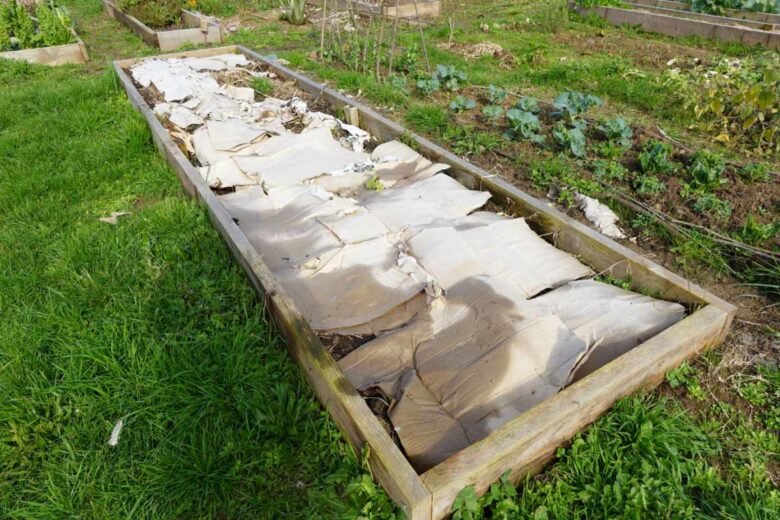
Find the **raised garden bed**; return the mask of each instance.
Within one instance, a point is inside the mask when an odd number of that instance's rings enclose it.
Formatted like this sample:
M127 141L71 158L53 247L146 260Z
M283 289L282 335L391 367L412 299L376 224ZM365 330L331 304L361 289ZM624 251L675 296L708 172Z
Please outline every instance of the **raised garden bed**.
M359 14L377 16L381 15L387 17L412 18L433 18L440 16L441 12L441 0L417 0L416 7L414 0L357 0L353 1L347 0L327 0L326 10L346 10L350 8L356 10ZM323 7L323 0L307 0L307 4L318 7Z
M724 9L726 17L734 19L748 20L760 22L767 24L776 25L780 24L780 14L746 11L731 9ZM687 3L670 0L631 0L630 4L641 6L656 7L691 12L691 4Z
M33 63L47 65L80 64L86 63L89 59L88 53L85 45L74 31L73 36L76 41L73 43L61 45L17 50L12 51L0 52L0 58L21 60Z
M582 16L596 15L615 25L641 26L643 30L676 37L697 36L729 42L735 42L755 46L764 46L770 49L780 48L780 32L774 30L774 25L768 26L771 30L764 30L761 22L733 19L710 15L641 6L636 6L640 10L601 6L587 7L571 4L572 9Z
M22 60L32 63L50 65L73 64L82 64L89 60L85 45L74 31L72 21L66 11L52 4L36 4L29 6L15 0L0 1L0 58Z
M272 272L262 254L253 245L193 163L177 144L126 70L142 60L126 60L113 62L117 73L133 104L147 120L156 144L180 178L186 191L206 207L214 224L258 292L264 298L286 338L290 350L319 397L351 444L366 456L374 476L411 519L445 518L457 493L467 485L474 484L479 494L508 470L514 481L540 469L554 454L556 449L605 411L619 398L662 381L666 372L703 349L721 342L728 330L736 308L704 290L627 249L516 188L421 137L414 135L367 107L241 46L166 55L162 57L206 57L239 52L302 91L332 113L341 113L382 142L399 138L429 159L450 166L446 173L467 188L489 192L497 209L524 219L540 234L551 238L557 248L576 256L596 272L619 278L630 277L632 289L686 305L689 315L594 372L573 383L437 465L418 474L347 377Z
M111 0L103 0L104 9L107 14L129 28L151 46L156 47L164 51L173 51L186 44L202 45L222 43L223 39L222 26L211 17L187 10L182 10L181 25L185 28L176 28L169 30L155 30L131 15L123 11Z

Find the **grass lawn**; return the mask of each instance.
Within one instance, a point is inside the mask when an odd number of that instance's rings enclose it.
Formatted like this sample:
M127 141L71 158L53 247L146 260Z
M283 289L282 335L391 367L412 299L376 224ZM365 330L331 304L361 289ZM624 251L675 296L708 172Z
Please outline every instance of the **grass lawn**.
M156 151L145 123L133 110L105 63L112 58L154 54L133 35L102 16L98 0L65 0L94 59L88 66L47 68L0 61L0 454L0 518L392 518L396 513L322 410L203 211L185 197L176 178ZM456 506L462 513L495 518L778 518L780 514L780 378L770 335L740 325L725 346L668 375L669 384L654 393L625 399L558 454L557 462L519 488L500 482L481 503L465 490ZM682 42L582 23L556 37L507 29L484 34L476 17L457 26L456 42L490 38L522 58L518 67L501 72L490 58L470 62L436 46L450 37L446 20L429 30L431 60L464 66L475 81L525 89L541 96L562 88L591 89L640 120L660 121L676 135L701 143L707 136L688 131L685 115L664 101L669 93L648 79L654 70L642 46L659 53L724 53L736 56L754 51L698 41ZM272 51L353 94L359 92L400 119L424 104L366 76L310 59L320 36L312 25L298 29L280 22L265 9L257 12L220 5L241 27L229 40ZM601 31L611 40L631 42L622 49L592 53L575 63L561 58L582 53L582 41ZM501 21L518 16L512 4L492 6ZM107 445L113 427L121 419L124 424L117 447ZM114 212L128 212L114 225L97 220ZM547 62L533 66L538 53ZM412 42L414 31L401 35Z

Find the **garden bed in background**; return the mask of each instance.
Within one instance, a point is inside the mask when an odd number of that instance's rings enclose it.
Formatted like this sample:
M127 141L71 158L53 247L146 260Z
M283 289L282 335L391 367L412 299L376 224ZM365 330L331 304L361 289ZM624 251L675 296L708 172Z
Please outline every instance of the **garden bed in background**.
M318 7L325 6L326 10L346 10L351 9L362 15L369 16L379 16L415 19L419 16L421 19L438 17L441 13L441 0L397 0L326 0L326 4L321 0L306 0L307 5Z
M643 30L676 37L689 36L698 36L728 42L734 42L747 45L764 46L770 49L780 48L780 32L774 30L774 25L770 26L773 30L763 30L757 27L762 27L762 23L728 18L674 10L658 9L659 12L650 12L651 7L638 6L636 10L605 6L583 7L572 2L572 10L583 16L596 15L615 25L641 26ZM756 23L755 27L745 27ZM673 14L679 13L680 17ZM691 19L697 17L701 19Z
M72 33L76 42L62 45L16 50L12 51L0 52L0 58L22 60L32 63L47 65L80 64L86 63L89 59L88 53L85 45L75 32Z
M216 44L223 43L223 32L220 23L213 18L199 13L186 10L182 10L181 17L181 24L182 28L174 27L168 30L164 29L160 30L153 29L135 17L120 9L113 0L103 0L104 9L107 14L126 26L143 39L146 43L163 51L171 51L187 44L199 45Z

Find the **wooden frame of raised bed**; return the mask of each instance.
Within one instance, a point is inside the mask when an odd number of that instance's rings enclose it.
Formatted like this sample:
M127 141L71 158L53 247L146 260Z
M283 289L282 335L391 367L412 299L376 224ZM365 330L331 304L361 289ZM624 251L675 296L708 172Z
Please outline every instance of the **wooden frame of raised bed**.
M592 7L582 7L572 3L569 7L582 16L596 15L615 25L640 26L643 30L675 37L695 36L756 46L761 45L771 49L780 49L780 31L764 30L759 27L768 25L760 22L694 13L687 11L677 11L665 8L657 8L644 5L636 5L639 10L600 6ZM776 27L772 23L768 27Z
M213 19L198 13L186 10L182 11L182 24L188 28L169 30L154 30L133 16L121 10L113 0L103 0L104 11L110 16L129 28L151 46L156 47L163 51L173 51L185 44L201 45L206 44L220 44L223 40L223 33L221 25Z
M329 104L334 111L340 109L357 116L360 126L383 141L406 134L429 159L450 165L448 173L467 187L492 192L494 202L504 206L507 212L524 218L539 232L553 237L556 247L578 256L595 270L621 278L630 276L634 289L644 290L658 297L685 303L691 311L687 317L612 362L575 383L419 476L344 374L263 261L261 253L255 249L196 169L173 141L125 70L141 59L114 61L114 67L133 105L146 118L155 143L179 177L187 193L205 206L214 224L287 339L288 348L332 418L357 452L366 453L374 477L412 520L440 519L448 516L453 499L466 486L473 483L481 494L508 469L514 482L538 470L553 457L556 449L610 408L615 401L642 388L654 387L664 379L665 373L706 348L723 341L737 308L638 254L609 239L537 199L421 137L405 131L403 127L366 106L240 45L158 56L163 57L207 56L228 53L241 53L264 64L282 78L295 82L300 89Z
M410 19L416 19L418 15L420 19L434 18L440 16L441 12L441 0L417 0L415 5L415 0L386 0L380 5L374 4L364 0L327 0L326 9L331 10L346 10L351 6L358 14L375 16L396 17L396 12L399 18ZM323 7L323 0L307 0L307 4L317 7Z
M68 44L54 46L33 48L16 50L12 51L0 52L0 58L23 60L31 63L48 65L79 64L83 64L90 60L86 47L83 42L74 30L71 30L76 42Z
M729 19L748 20L759 22L770 25L780 25L780 14L736 10L734 9L723 9ZM691 4L672 0L631 0L628 3L638 6L670 9L692 13Z

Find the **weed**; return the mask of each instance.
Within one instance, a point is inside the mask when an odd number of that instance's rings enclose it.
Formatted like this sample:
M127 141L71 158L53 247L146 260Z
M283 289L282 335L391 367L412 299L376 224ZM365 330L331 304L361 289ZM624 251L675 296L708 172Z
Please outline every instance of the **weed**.
M739 231L735 233L735 238L747 244L755 245L764 243L772 238L780 232L780 220L764 224L759 223L752 214L749 214L745 223Z
M371 191L379 192L384 190L384 186L381 182L378 176L371 176L364 184L365 188Z
M746 182L750 183L763 182L768 182L770 179L770 166L766 163L756 163L745 165L737 171L738 175Z
M636 192L641 195L651 195L661 193L666 190L666 184L656 177L656 176L648 174L640 174L635 176L632 181L632 185Z
M608 274L603 274L595 277L594 276L594 280L599 281L603 283L610 284L625 290L631 290L632 285L632 281L630 276L624 279L614 277Z
M476 132L469 128L464 129L459 127L455 127L459 130L450 132L450 140L454 152L460 155L478 155L494 149L500 146L501 140L499 136L493 133L485 132Z
M449 116L443 108L435 105L417 105L409 108L406 113L405 118L406 122L416 131L433 135L441 135L448 126Z
M405 94L409 94L409 89L406 77L401 75L393 74L388 76L386 82L395 90Z
M620 163L615 161L600 159L593 162L593 172L595 177L600 180L608 183L614 181L624 181L628 175L628 170Z
M703 193L698 197L693 206L694 211L701 213L709 213L720 219L728 219L732 213L732 206L730 202L721 199L711 193Z
M557 33L563 30L568 26L569 18L568 0L547 0L537 4L537 8L533 20L535 25L540 31L548 33Z
M406 130L404 133L397 137L398 141L404 144L409 147L413 150L419 152L419 145L417 141L413 135Z
M700 383L696 369L690 366L686 361L677 368L667 373L666 379L672 389L681 386L685 386L691 396L698 400L705 400L705 395Z
M152 28L162 28L174 26L180 23L182 11L182 4L181 0L119 0L119 7Z
M605 159L616 160L623 156L627 149L615 143L607 141L604 141L591 144L591 149L596 155Z
M251 87L260 94L264 96L269 96L273 91L273 83L270 79L262 77L254 77L251 82Z
M306 0L279 0L279 3L281 10L280 18L285 21L293 25L302 25L306 23L308 19L308 15L306 11Z

